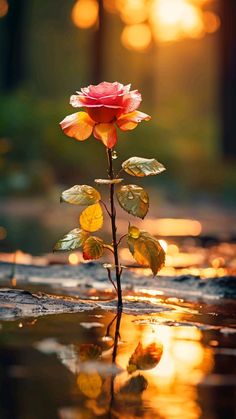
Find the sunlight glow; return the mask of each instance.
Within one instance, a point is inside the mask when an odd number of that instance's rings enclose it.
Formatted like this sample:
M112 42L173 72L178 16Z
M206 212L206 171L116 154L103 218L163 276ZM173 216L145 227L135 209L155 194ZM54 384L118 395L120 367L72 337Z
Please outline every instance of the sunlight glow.
M157 41L175 41L175 40L187 37L198 38L204 35L204 27L201 10L196 6L191 4L186 0L157 0L153 2L150 17L150 22L153 27L154 36Z
M148 25L143 23L141 24L131 25L125 26L121 35L121 40L123 44L126 48L135 50L139 51L143 51L147 49L150 45L152 40L152 36L151 31Z
M205 30L208 33L212 33L216 32L219 28L221 23L220 20L219 16L212 12L207 12L209 11L205 12L204 11L203 18Z
M106 11L113 14L119 14L120 18L126 25L123 30L121 36L121 43L128 49L142 52L148 49L153 40L157 42L172 42L188 38L199 39L208 33L210 34L216 32L220 26L220 18L212 11L203 10L202 7L210 0L108 0L104 0L103 5ZM90 28L98 24L99 4L97 0L77 0L72 9L71 16L73 23L78 27L84 29ZM6 15L8 8L8 4L6 0L0 0L0 17Z
M172 256L177 254L178 252L179 254L179 249L177 245L173 244L169 244L167 247L167 254Z
M121 0L118 4L120 3L120 12L121 18L125 24L136 24L144 22L147 19L148 15L148 8L146 4L145 0L128 0L130 1L125 1L121 2Z
M116 1L114 0L103 0L103 5L105 10L110 13L114 13L114 15L117 11Z
M208 372L212 367L212 360L209 351L205 351L201 344L201 332L195 327L170 328L164 325L159 325L144 329L142 335L142 344L147 345L156 340L162 342L164 348L163 355L158 365L152 370L150 370L150 374L153 378L155 383L159 382L163 385L170 385L175 382L177 376L180 381L184 382L188 380L194 383L199 381L202 377L204 373L203 371Z
M216 269L221 267L225 265L225 259L222 257L218 257L213 259L212 258L211 263L212 267Z
M85 29L89 28L95 25L97 21L98 17L98 12L99 8L98 3L96 0L78 0L73 7L71 14L71 17L73 22L77 27Z
M197 236L201 233L202 229L200 221L188 219L166 218L161 218L157 220L152 219L148 219L143 222L144 229L151 230L153 234L163 236Z
M14 256L14 263L23 264L30 264L32 262L32 258L31 255L28 254L23 252L20 250L15 250L17 251L13 254Z
M167 252L168 247L168 243L164 240L163 239L159 240L159 242L164 251Z

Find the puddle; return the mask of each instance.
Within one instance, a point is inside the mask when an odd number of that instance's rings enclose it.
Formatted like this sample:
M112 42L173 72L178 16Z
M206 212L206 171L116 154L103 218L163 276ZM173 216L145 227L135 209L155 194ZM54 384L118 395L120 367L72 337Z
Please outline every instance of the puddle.
M173 310L151 314L120 314L100 309L72 314L62 314L0 322L0 419L41 419L119 418L132 419L141 418L180 419L214 419L225 418L230 419L235 417L235 399L236 377L235 373L236 339L236 320L232 310L224 310L217 317L212 307L194 305L171 299L167 302Z

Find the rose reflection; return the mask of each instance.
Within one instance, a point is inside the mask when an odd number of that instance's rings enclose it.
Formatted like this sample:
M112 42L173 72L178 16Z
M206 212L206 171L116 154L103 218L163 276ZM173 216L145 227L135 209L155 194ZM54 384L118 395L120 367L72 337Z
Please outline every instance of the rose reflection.
M77 417L87 417L116 418L121 417L133 419L138 416L147 419L155 417L168 419L184 417L194 419L198 419L202 416L198 400L197 386L213 368L213 358L212 349L202 346L202 332L195 327L182 326L174 327L158 324L142 322L146 319L128 316L119 312L112 319L106 328L106 332L101 336L99 331L96 339L94 334L89 336L93 343L80 344L75 351L77 366L74 372L76 376L76 400L74 404L80 407L67 409L69 416L63 411L61 418L79 419ZM150 320L150 315L146 320Z
M142 410L142 393L148 388L148 380L139 372L143 370L149 370L156 367L160 360L163 352L163 345L159 342L153 342L145 347L140 341L132 354L126 367L128 375L126 380L122 380L122 384L117 387L115 381L120 372L112 368L111 374L104 378L100 375L95 366L89 373L85 372L79 372L77 379L77 384L79 389L87 399L85 403L87 407L92 410L93 414L98 416L107 414L110 417L117 417L122 412L128 410L132 405L136 409ZM110 337L113 342L111 354L111 362L114 367L117 362L118 345L121 340L120 331L122 313L120 310L109 324L106 331L106 338ZM80 346L79 351L80 361L93 361L101 358L102 353L98 345L90 344ZM114 336L112 336L112 329L114 326Z

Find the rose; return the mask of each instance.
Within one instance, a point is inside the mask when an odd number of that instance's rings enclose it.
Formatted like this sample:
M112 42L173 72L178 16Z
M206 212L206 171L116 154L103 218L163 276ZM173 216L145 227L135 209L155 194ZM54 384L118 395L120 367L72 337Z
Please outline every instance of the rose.
M77 107L83 106L93 120L99 123L108 123L114 120L120 114L126 114L136 110L139 106L141 102L141 94L137 91L130 91L130 85L124 86L117 82L113 83L103 82L96 86L92 85L86 88L84 88L76 95L71 96L70 102L72 106Z
M91 85L82 89L77 95L72 95L70 99L70 104L74 107L84 107L85 111L75 113L62 120L60 124L65 134L78 140L83 141L89 138L92 133L96 139L101 140L106 147L113 148L117 141L117 136L116 125L123 131L132 130L143 120L148 121L151 117L144 113L137 110L142 100L141 95L137 90L130 91L130 85L125 85L117 82L111 83L107 82L103 82L97 85Z

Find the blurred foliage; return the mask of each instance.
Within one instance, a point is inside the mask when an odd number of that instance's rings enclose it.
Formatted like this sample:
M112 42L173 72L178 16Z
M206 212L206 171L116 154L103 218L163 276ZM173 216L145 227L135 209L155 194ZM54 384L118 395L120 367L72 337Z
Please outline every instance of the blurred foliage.
M74 111L68 104L70 95L82 86L92 83L95 70L93 66L95 29L80 30L73 25L70 14L74 1L53 0L49 2L31 0L27 5L23 38L24 63L25 69L24 77L18 87L7 92L2 81L3 74L0 69L0 174L1 178L0 195L36 195L51 192L56 185L71 185L91 180L91 167L93 172L92 177L106 177L106 156L100 142L92 138L87 141L79 143L64 136L59 127L59 121ZM188 198L199 191L206 197L212 194L232 202L236 180L236 172L234 166L222 160L220 138L220 127L218 109L218 72L216 35L197 40L184 40L177 43L154 46L144 53L125 50L120 41L121 23L117 16L109 15L106 24L106 32L103 61L103 69L104 79L111 81L117 80L124 83L131 82L134 88L138 88L143 93L143 103L140 110L151 114L153 119L148 124L143 123L133 132L121 133L117 149L121 161L135 155L142 157L153 157L162 162L167 167L167 171L161 178L148 180L149 184L163 190L165 195L174 200ZM0 42L0 52L3 65L6 59L6 40L3 35ZM0 20L0 34L5 34L6 18Z

